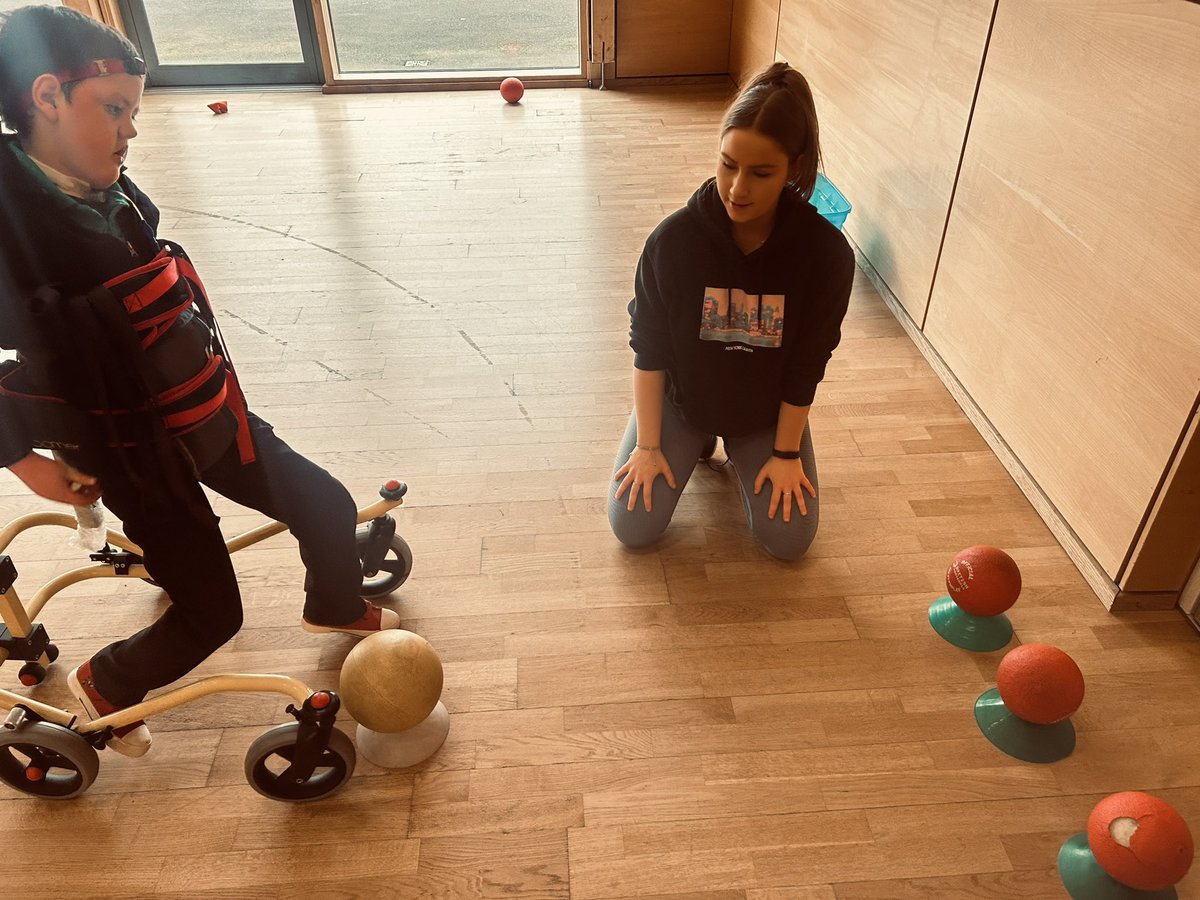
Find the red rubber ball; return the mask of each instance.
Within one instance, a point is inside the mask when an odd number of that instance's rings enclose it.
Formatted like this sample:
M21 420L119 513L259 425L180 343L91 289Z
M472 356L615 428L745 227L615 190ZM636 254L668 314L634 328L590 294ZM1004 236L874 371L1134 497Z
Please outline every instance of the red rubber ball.
M1099 865L1114 879L1127 886L1141 891L1161 891L1177 884L1189 871L1194 855L1193 838L1186 822L1178 812L1162 799L1146 793L1130 791L1113 794L1099 802L1087 819L1088 844Z
M513 77L507 77L501 82L500 89L500 93L503 99L509 103L514 104L519 102L523 96L524 90L524 86L520 79Z
M964 549L956 555L947 572L946 585L950 596L958 606L968 613L978 616L993 616L1004 612L1016 602L1021 590L1021 574L1016 562L1004 551L993 546L980 545Z
M1062 650L1046 644L1032 643L1015 647L1002 659L997 672L997 685L1001 698L1008 710L1021 719L1037 724L1048 725L1064 720L1074 713L1082 703L1085 687L1082 673L1072 658Z

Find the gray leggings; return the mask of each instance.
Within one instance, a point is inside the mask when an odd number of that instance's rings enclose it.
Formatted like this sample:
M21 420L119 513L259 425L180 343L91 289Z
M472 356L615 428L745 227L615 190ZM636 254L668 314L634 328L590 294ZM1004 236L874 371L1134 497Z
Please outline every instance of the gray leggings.
M817 498L805 494L807 515L801 516L793 500L792 522L784 523L781 503L774 519L768 518L771 492L768 482L759 495L754 495L754 479L771 454L775 436L774 428L739 437L725 438L724 446L738 479L745 513L754 537L771 555L784 560L795 560L804 555L815 537L819 520L819 486L810 432L806 424L801 446L801 457L805 473L817 492ZM621 482L611 481L608 498L608 517L615 536L625 545L637 548L648 546L660 537L671 520L679 499L697 463L708 436L685 422L668 398L664 398L661 447L678 485L673 491L662 477L656 478L653 484L651 513L646 511L640 494L634 511L627 510L629 491L618 502L614 495ZM630 418L613 467L613 474L628 460L636 442L637 428L635 412Z

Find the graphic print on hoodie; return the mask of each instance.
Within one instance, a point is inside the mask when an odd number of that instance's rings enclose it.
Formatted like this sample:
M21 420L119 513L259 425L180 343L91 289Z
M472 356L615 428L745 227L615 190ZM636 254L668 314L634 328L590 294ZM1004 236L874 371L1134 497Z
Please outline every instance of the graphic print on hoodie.
M833 350L839 345L855 270L854 255L845 237L807 202L789 190L781 196L772 232L763 245L747 255L734 242L731 224L713 178L708 180L691 197L685 207L667 216L648 237L635 274L634 296L630 303L630 340L636 369L667 372L667 398L690 425L706 433L727 436L747 435L776 425L782 401L801 408L811 404Z
M736 342L756 346L777 348L781 346L786 298L783 294L748 294L740 288L720 288L706 287L699 339L729 343Z

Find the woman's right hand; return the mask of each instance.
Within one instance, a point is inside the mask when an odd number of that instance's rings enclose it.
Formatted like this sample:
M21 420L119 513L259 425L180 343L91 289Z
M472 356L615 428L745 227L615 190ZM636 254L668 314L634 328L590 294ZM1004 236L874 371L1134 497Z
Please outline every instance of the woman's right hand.
M645 510L650 513L652 506L652 491L654 479L661 475L672 490L676 489L676 481L669 465L661 449L645 450L635 447L626 463L615 473L614 480L622 480L615 494L615 499L619 501L628 489L629 495L627 509L632 512L635 508L639 492L641 493Z
M8 467L31 491L48 500L79 506L91 506L102 494L97 478L82 473L62 462L31 451L28 455Z

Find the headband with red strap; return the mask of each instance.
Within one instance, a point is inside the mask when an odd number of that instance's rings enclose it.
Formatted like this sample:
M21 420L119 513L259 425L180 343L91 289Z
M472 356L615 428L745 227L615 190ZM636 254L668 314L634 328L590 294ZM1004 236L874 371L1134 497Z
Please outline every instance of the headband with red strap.
M136 56L129 60L113 58L94 60L79 68L52 73L62 85L101 76L123 73L137 76L146 75L146 66L144 61Z
M136 76L146 75L146 64L139 56L128 60L113 58L94 60L79 68L51 73L62 86L91 78L115 74L130 74ZM25 100L25 106L29 109L34 108L34 100L31 94Z

